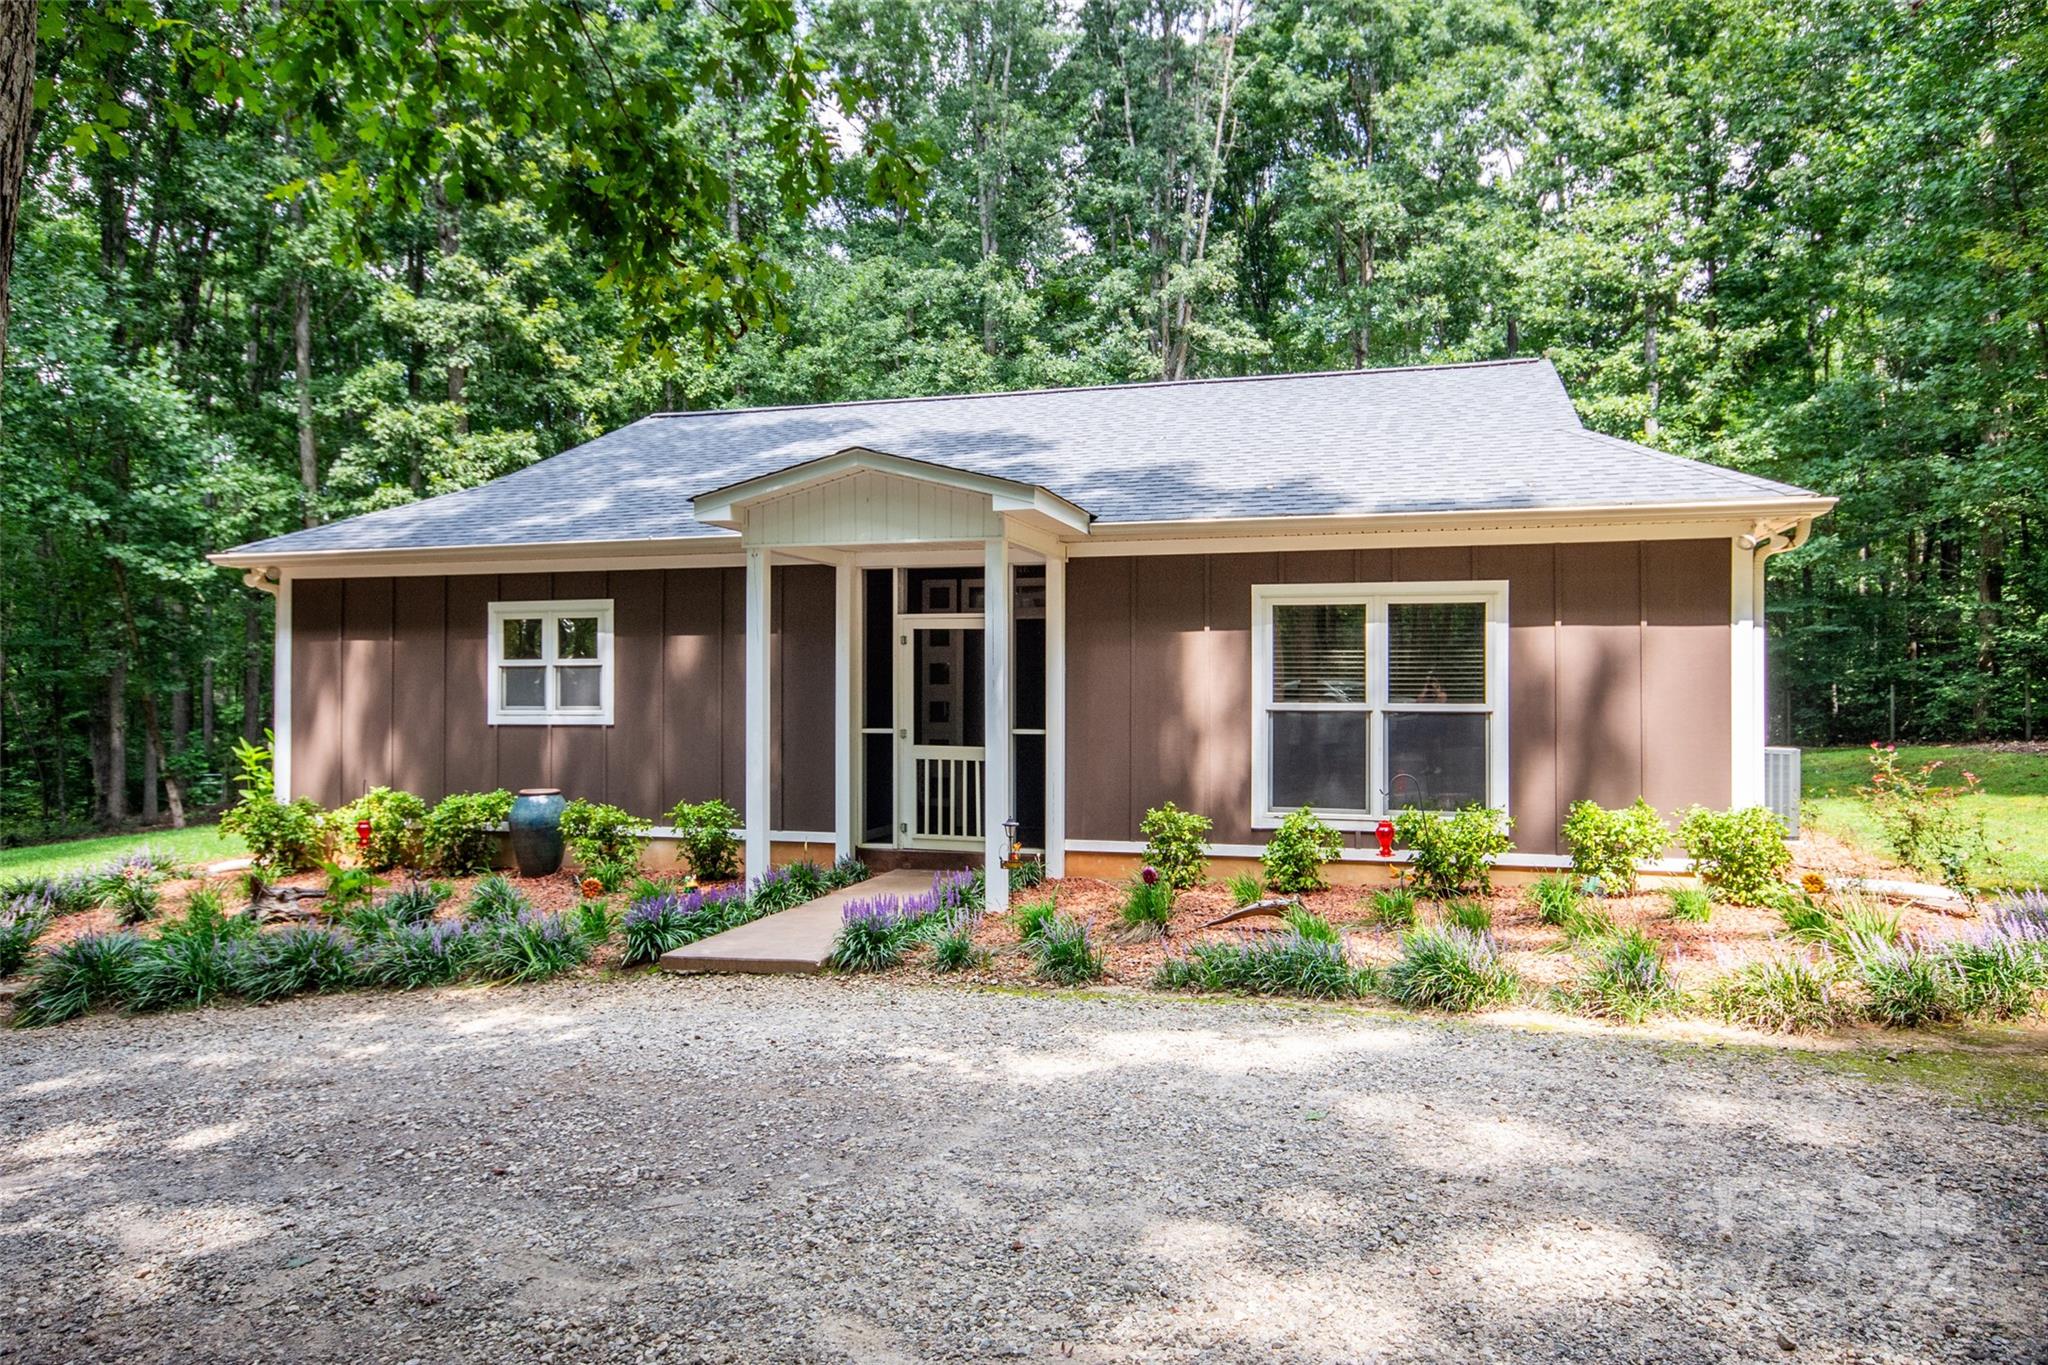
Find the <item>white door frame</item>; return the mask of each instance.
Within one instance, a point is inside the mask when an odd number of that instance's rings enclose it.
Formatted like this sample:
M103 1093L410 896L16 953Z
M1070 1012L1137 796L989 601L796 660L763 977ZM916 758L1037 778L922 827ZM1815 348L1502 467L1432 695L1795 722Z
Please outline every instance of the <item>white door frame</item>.
M895 664L893 671L895 730L895 846L902 848L968 850L981 846L982 839L919 838L915 832L917 798L915 760L916 697L917 693L915 633L921 630L985 631L987 621L983 612L899 614L896 619ZM982 759L985 772L989 737L985 731ZM943 746L968 750L975 746ZM985 792L981 808L988 810Z

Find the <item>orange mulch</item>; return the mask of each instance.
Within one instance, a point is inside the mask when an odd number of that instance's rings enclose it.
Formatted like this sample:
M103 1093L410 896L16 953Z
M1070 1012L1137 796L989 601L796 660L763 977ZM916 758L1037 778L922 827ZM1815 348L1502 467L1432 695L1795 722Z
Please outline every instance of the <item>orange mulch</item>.
M1083 922L1105 961L1105 985L1145 986L1166 957L1183 953L1191 944L1277 930L1279 918L1261 918L1214 929L1206 926L1235 909L1227 888L1210 884L1179 895L1165 937L1151 941L1125 942L1120 917L1127 884L1089 878L1067 878L1013 894L1013 908L1035 899L1053 898L1062 912ZM1669 898L1659 889L1638 894L1596 902L1619 928L1636 927L1671 951L1675 973L1688 987L1730 969L1780 953L1790 946L1778 911L1716 903L1707 924L1672 919ZM1560 985L1576 974L1582 964L1561 930L1543 923L1521 887L1502 887L1483 899L1493 911L1493 933L1505 960L1527 981L1540 986ZM1399 933L1374 922L1371 889L1339 888L1302 895L1299 900L1341 930L1347 954L1359 965L1385 966L1399 955ZM1019 938L1014 914L981 920L974 941L991 953L987 965L949 978L985 984L1025 985L1037 982L1034 960ZM1954 933L1954 918L1915 906L1895 907L1904 930L1915 935ZM917 948L906 962L911 969L935 976L929 948ZM1417 905L1418 921L1428 923L1439 915L1441 906L1424 900Z

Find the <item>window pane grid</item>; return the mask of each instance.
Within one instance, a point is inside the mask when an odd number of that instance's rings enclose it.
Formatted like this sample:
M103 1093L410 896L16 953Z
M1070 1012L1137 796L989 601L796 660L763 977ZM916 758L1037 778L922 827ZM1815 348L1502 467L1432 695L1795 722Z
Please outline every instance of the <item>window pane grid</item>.
M569 602L557 603L492 603L493 629L489 637L496 649L492 724L609 723L611 646L609 602Z

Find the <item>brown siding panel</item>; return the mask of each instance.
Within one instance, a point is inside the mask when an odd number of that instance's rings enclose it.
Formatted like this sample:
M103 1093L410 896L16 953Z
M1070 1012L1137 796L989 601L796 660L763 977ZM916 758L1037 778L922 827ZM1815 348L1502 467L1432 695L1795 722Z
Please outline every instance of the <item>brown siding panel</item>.
M291 796L305 796L328 808L340 804L342 787L341 754L342 694L341 639L344 583L337 580L297 580L293 584L292 706L290 780Z
M720 793L733 808L744 812L745 758L745 569L733 568L720 571L722 647L721 654L721 690L722 706L719 728Z
M611 801L644 818L662 817L678 798L669 795L665 777L667 689L664 685L664 573L657 571L612 573L609 591L614 603L614 725L600 732L605 748L605 769Z
M1587 798L1609 807L1629 804L1642 790L1641 656L1642 652L1640 547L1632 542L1566 546L1557 554L1560 621L1558 648L1559 808Z
M663 644L665 733L663 739L663 800L696 802L724 796L722 757L728 729L723 706L724 664L724 570L668 570L664 575L666 635Z
M1068 830L1073 839L1128 839L1136 836L1131 810L1133 724L1132 707L1132 602L1134 563L1131 559L1077 559L1068 566Z
M392 646L393 693L396 712L393 726L391 786L425 796L437 796L446 790L445 774L447 665L446 579L433 577L394 579Z
M1557 805L1557 645L1554 547L1510 545L1479 547L1474 553L1475 577L1509 582L1509 809L1516 822L1514 836L1519 849L1540 853L1555 852L1561 814Z
M444 767L447 792L488 791L500 786L496 732L488 725L489 670L487 636L489 603L503 599L496 576L470 575L446 579L447 620Z
M393 711L393 586L390 578L349 579L344 586L341 658L342 724L340 765L341 799L348 802L375 786L390 786Z
M773 802L776 830L812 832L832 830L834 819L834 655L835 571L827 566L803 565L775 568L782 610L776 664L771 671L775 701L774 719L780 757Z
M606 727L565 725L547 728L551 785L561 788L565 796L616 804L608 778ZM559 600L600 600L612 597L609 575L602 573L555 574L550 595ZM614 672L614 713L621 700ZM614 619L614 658L616 667L616 615Z
M1668 815L1693 802L1725 808L1731 793L1731 666L1729 546L1726 540L1649 542L1644 544L1644 638L1642 699L1645 729L1643 795Z

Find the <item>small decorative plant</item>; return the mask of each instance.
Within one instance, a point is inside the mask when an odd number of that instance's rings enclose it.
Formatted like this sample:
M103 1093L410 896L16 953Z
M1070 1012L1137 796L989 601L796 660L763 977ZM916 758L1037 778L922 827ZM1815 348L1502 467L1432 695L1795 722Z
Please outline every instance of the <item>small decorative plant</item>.
M1695 805L1682 815L1678 836L1693 864L1694 872L1718 896L1737 905L1766 904L1781 886L1780 874L1792 863L1782 822L1767 808L1759 806L1719 812Z
M1174 901L1174 887L1159 868L1147 865L1133 880L1127 892L1120 918L1125 928L1154 938L1163 934L1170 922Z
M1063 985L1076 985L1100 979L1106 969L1103 958L1093 945L1085 925L1064 915L1056 914L1045 922L1032 943L1037 975L1044 980Z
M1392 930L1408 929L1415 924L1417 916L1417 898L1414 892L1404 887L1396 887L1375 892L1371 899L1372 917L1381 927Z
M367 868L342 865L330 862L325 864L326 882L322 902L323 911L330 916L343 916L357 907L369 904L378 884L371 872Z
M1638 862L1657 857L1670 842L1671 834L1656 810L1640 796L1630 806L1618 810L1604 808L1588 799L1572 802L1562 826L1562 836L1571 852L1573 874L1582 879L1596 879L1605 895L1631 895L1635 892Z
M1560 876L1541 877L1528 888L1527 900L1535 908L1542 923L1554 927L1562 927L1581 907L1583 897L1571 879Z
M1169 893L1190 890L1200 885L1207 874L1207 837L1213 823L1201 814L1180 810L1172 801L1147 811L1140 825L1140 831L1147 840L1145 854L1147 863L1165 883Z
M1514 822L1504 811L1473 805L1448 815L1420 810L1404 810L1395 817L1396 838L1412 852L1410 867L1417 891L1431 899L1448 899L1472 892L1491 893L1490 869L1495 859L1513 848L1510 832Z
M640 856L648 841L648 822L616 806L576 799L563 807L560 823L562 835L576 861L586 872L603 880L603 874L596 870L599 865L623 865L636 870Z
M1501 959L1490 934L1476 934L1454 927L1425 927L1403 934L1401 957L1381 973L1381 989L1396 1002L1413 1007L1463 1012L1512 1002L1519 995L1520 983L1516 973Z
M1607 936L1595 946L1592 964L1567 994L1572 1001L1589 1013L1637 1025L1654 1014L1676 1011L1684 1002L1660 946L1637 928Z
M1029 943L1041 936L1045 927L1058 913L1057 901L1050 896L1038 900L1024 903L1013 910L1011 916L1021 942Z
M510 792L502 789L481 793L455 793L444 798L426 814L422 832L423 861L446 875L465 876L489 871L498 853L498 831L508 819L514 798Z
M1458 899L1445 904L1443 908L1443 923L1476 934L1489 933L1493 926L1493 914L1489 905L1483 901L1472 899Z
M1311 808L1304 806L1286 817L1270 839L1261 857L1267 886L1276 892L1295 893L1327 889L1328 883L1323 866L1338 857L1343 847L1341 835L1317 817Z
M1265 885L1258 875L1250 872L1242 872L1232 876L1227 883L1233 905L1240 908L1254 904L1265 897Z
M670 810L668 820L688 859L692 873L699 879L710 881L728 880L738 876L740 844L731 832L742 823L739 813L723 800L714 798L700 803L680 802Z
M1706 923L1711 920L1712 906L1711 897L1704 891L1697 888L1674 888L1667 892L1670 917L1681 922Z

